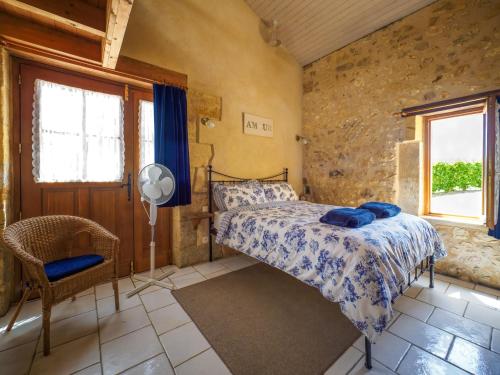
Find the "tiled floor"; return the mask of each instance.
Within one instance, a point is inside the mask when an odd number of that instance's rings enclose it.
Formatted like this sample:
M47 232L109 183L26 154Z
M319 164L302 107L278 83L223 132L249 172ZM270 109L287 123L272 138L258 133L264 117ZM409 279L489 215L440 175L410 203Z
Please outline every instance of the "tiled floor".
M13 311L0 319L0 374L86 374L170 374L185 375L204 374L208 375L229 374L228 369L169 291L152 286L129 300L124 294L135 286L130 278L120 279L121 311L115 313L112 287L107 283L79 294L75 301L67 301L55 307L52 316L51 340L53 348L50 356L44 357L41 352L41 313L39 301L30 302L24 306L14 330L7 334L3 331ZM358 340L327 370L327 375L346 374L467 374L500 374L500 291L438 275L433 290L428 289L428 277L424 274L395 304L396 314L389 328L373 346L374 368L369 373L364 367L364 346L362 338ZM255 263L251 258L241 255L178 270L169 280L179 288L243 268Z

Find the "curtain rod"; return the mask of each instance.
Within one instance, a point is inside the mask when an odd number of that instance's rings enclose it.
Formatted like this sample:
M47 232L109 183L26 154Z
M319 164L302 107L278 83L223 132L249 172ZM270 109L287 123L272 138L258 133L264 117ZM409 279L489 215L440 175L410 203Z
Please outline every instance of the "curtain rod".
M500 90L496 89L491 91L483 92L467 96L440 101L407 108L402 109L400 113L395 113L395 115L399 115L402 117L406 117L429 113L441 110L453 109L458 107L470 105L475 105L485 103L488 97L493 96L500 95Z

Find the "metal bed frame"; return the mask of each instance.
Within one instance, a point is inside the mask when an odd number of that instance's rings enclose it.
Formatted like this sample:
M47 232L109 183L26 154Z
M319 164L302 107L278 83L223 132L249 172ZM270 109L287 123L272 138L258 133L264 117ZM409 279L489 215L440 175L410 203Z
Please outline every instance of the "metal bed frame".
M230 184L236 184L254 180L264 183L283 182L288 182L288 168L284 168L282 172L271 176L259 178L242 178L229 175L216 171L212 167L212 165L208 165L208 207L210 215L209 220L208 234L209 240L209 260L213 261L213 252L212 235L217 235L217 230L214 226L214 206L212 189L215 183ZM400 295L402 295L406 289L410 287L412 283L418 279L425 271L429 270L429 288L434 288L434 255L425 257L427 258L421 261L420 266L415 267L413 281L412 279L411 270L408 274L408 280L406 288L400 287ZM372 344L365 335L365 366L368 370L372 368Z

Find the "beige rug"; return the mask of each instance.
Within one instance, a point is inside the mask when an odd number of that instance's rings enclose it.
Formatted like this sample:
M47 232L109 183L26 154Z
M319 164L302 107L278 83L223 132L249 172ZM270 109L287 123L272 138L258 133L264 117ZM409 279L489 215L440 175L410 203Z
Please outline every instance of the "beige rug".
M338 304L329 302L315 289L304 284L283 272L263 264L258 264L253 266L215 278L208 281L173 291L175 297L197 325L203 334L234 375L263 375L267 374L306 375L323 374L361 334L341 312Z

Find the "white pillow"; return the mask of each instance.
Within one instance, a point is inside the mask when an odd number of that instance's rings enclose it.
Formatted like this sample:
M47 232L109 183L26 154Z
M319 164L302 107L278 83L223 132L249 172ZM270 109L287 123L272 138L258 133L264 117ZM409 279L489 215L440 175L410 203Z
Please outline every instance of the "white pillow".
M282 183L277 183L263 184L265 195L268 202L285 201L293 201L298 200L298 197L292 186L286 182L280 182Z
M233 184L227 185L220 183L214 183L213 188L214 200L219 210L223 211L238 207L265 203L267 202L262 185L257 181L250 181L239 184Z

